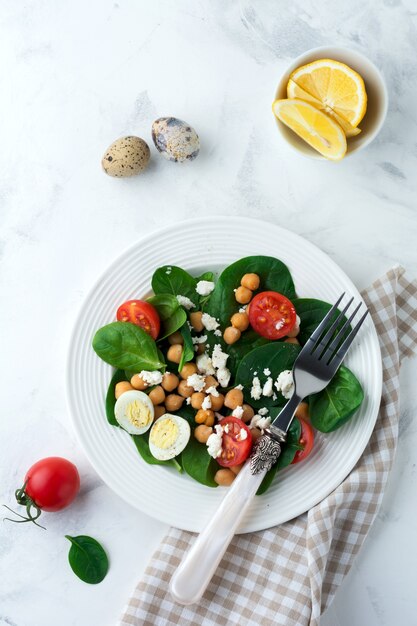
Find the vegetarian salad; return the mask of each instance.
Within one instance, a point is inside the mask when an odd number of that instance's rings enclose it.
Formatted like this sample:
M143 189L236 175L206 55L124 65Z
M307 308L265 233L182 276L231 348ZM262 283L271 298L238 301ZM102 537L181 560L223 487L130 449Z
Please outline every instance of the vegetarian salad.
M171 466L209 487L226 486L231 484L249 455L253 445L293 393L292 367L301 348L332 306L321 300L297 297L291 273L285 264L276 258L265 256L250 256L241 259L225 268L217 279L211 271L196 277L177 266L162 266L152 276L153 296L145 300L129 300L119 306L115 321L99 329L93 339L93 347L97 355L116 369L110 383L105 402L107 420L113 426L123 428L132 438L142 459L147 463ZM279 469L305 459L314 447L314 430L327 433L340 427L352 417L362 403L364 395L360 382L347 367L342 366L323 392L309 396L299 407L289 430L286 444L277 462L265 476L257 494L262 494L268 489Z

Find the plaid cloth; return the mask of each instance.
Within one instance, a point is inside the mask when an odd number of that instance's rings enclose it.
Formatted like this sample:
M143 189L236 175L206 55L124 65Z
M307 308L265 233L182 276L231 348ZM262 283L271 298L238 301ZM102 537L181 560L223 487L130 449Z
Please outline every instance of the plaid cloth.
M194 540L195 534L172 528L164 539L129 601L119 626L162 626L176 624L183 626L269 625L296 626L317 626L322 613L331 603L337 589L348 572L377 514L396 449L399 415L399 369L402 358L412 355L417 349L417 283L408 282L401 267L396 266L362 294L370 310L378 333L383 360L384 380L380 412L373 434L360 460L345 480L325 499L303 515L277 527L235 537L199 605L183 606L173 602L168 590L169 579Z

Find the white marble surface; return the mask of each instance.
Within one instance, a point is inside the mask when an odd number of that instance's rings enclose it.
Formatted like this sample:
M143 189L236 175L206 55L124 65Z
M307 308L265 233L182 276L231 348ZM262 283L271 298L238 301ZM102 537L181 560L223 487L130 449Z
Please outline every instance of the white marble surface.
M405 265L410 275L417 276L416 240L417 134L416 6L413 0L296 2L268 1L264 2L99 0L60 3L44 0L24 3L5 0L1 3L0 59L1 166L0 171L0 248L2 397L0 471L1 502L10 502L29 464L48 454L68 456L78 464L83 479L82 494L68 511L43 517L49 531L4 523L0 527L0 625L16 626L113 625L129 593L167 527L127 506L100 481L74 440L65 401L64 376L68 337L78 308L94 280L120 251L144 234L177 220L211 214L250 215L276 222L306 237L330 254L361 289L396 261ZM269 107L277 79L290 59L309 48L329 44L356 46L378 64L385 74L391 99L388 120L376 141L363 152L338 164L309 161L294 153L278 138ZM417 421L416 362L408 362L403 369L401 433L396 461L380 514L353 569L323 621L325 626L417 624L415 610ZM150 129L153 118L171 114L189 121L201 135L202 151L196 162L184 166L168 163L152 152L152 165L143 176L128 180L111 180L100 171L100 159L107 145L122 134L138 134L151 144ZM100 538L111 556L111 571L101 586L86 586L73 576L68 567L66 534L88 533Z

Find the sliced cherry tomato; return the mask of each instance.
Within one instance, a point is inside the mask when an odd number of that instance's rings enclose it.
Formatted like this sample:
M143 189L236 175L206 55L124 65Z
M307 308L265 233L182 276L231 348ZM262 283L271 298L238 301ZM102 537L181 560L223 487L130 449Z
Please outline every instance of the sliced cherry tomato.
M297 450L297 451L293 460L292 463L297 463L305 459L310 453L313 447L314 441L314 434L312 426L304 420L298 417L301 427L301 433L299 443L303 448L302 450Z
M221 466L226 467L230 467L238 465L242 463L246 460L250 453L252 445L252 438L251 433L248 427L241 419L232 416L223 418L219 423L224 428L222 439L222 455L216 459Z
M262 336L272 340L276 340L287 335L293 328L296 322L296 311L291 301L281 294L273 291L266 291L256 294L250 303L248 312L250 324L255 331Z
M131 300L123 303L117 310L117 320L130 322L139 326L154 339L156 339L160 330L160 318L155 308L150 304L146 302L138 300Z

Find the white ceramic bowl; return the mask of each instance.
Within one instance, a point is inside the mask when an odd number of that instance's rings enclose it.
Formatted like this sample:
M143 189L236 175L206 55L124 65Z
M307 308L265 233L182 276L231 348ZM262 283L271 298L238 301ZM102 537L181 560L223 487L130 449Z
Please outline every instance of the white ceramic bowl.
M368 98L367 111L359 126L362 132L358 135L347 140L347 156L360 150L366 146L376 137L384 122L388 107L388 94L385 82L381 73L373 63L362 54L352 49L341 47L325 47L313 48L299 56L287 67L280 80L275 95L275 99L287 98L287 85L289 76L296 68L319 59L328 58L345 63L360 74L364 80ZM311 147L297 135L274 116L280 134L289 145L299 152L309 157L327 161L324 157Z

